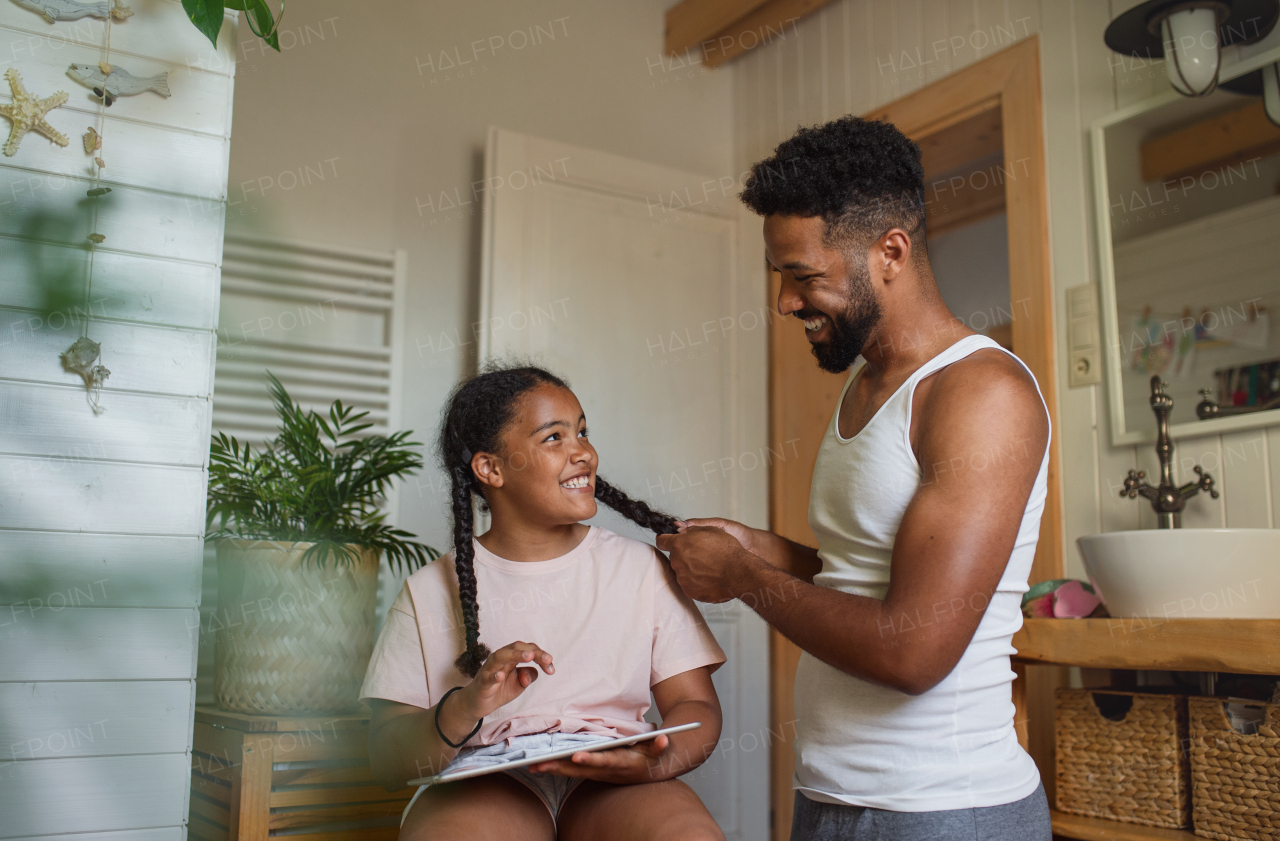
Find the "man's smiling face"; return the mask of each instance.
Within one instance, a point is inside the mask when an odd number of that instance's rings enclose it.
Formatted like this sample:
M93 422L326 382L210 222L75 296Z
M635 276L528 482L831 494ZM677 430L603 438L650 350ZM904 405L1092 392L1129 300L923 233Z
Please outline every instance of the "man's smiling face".
M834 373L846 371L860 353L881 318L881 309L873 288L866 253L856 256L824 244L825 222L821 217L770 215L763 220L766 255L771 267L782 275L777 308L782 315L794 315L804 323L805 334L822 369Z

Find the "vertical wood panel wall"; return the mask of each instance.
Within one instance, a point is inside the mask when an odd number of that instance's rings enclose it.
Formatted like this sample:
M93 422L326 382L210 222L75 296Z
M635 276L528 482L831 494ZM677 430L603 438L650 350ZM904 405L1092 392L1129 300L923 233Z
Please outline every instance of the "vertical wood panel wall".
M112 24L110 62L142 77L169 71L170 99L148 92L119 99L104 112L89 90L66 75L70 62L95 64L103 58L106 25L95 17L53 24L12 2L0 3L0 70L16 68L28 90L42 98L63 89L71 98L46 118L71 141L65 149L29 133L15 156L0 158L0 817L0 837L177 840L185 836L213 366L236 47L236 20L228 15L216 50L191 24L177 0L133 0L134 17ZM79 377L63 370L58 357L79 336L85 321L112 374L100 397L105 413L94 416ZM102 184L113 190L94 207L84 194L92 184L93 164L80 139L91 124L104 135ZM95 252L92 293L83 301L89 258L86 235L96 230L107 237ZM51 307L41 291L52 277L62 278L72 297ZM0 101L9 102L8 85L0 85Z
M1157 465L1153 445L1111 447L1104 387L1068 388L1065 365L1065 289L1097 280L1096 248L1093 243L1088 130L1092 121L1168 87L1162 66L1126 63L1106 49L1101 35L1112 17L1133 4L1112 0L838 0L797 24L795 31L734 61L736 166L740 172L767 155L799 126L823 122L848 113L864 114L1034 33L1041 33L1057 344L1059 404L1055 427L1062 451L1066 574L1083 578L1075 538L1103 531L1155 527L1150 507L1118 496L1121 480L1131 467L1151 470ZM1184 527L1280 527L1280 428L1263 429L1176 441L1178 458L1207 464L1222 490L1221 499L1195 498L1184 513Z

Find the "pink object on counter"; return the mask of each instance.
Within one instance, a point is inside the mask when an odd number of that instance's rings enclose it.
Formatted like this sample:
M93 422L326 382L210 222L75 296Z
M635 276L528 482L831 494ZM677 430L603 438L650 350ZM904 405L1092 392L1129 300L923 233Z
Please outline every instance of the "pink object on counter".
M1073 580L1063 584L1048 596L1053 599L1052 615L1057 618L1081 618L1089 616L1100 604L1100 598L1084 589L1081 581Z

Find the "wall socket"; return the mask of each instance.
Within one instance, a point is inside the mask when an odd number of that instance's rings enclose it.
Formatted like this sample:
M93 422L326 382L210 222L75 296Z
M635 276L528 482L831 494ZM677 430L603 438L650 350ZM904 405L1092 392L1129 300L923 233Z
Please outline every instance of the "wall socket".
M1067 313L1069 388L1100 384L1102 380L1102 353L1097 284L1086 284L1066 289Z

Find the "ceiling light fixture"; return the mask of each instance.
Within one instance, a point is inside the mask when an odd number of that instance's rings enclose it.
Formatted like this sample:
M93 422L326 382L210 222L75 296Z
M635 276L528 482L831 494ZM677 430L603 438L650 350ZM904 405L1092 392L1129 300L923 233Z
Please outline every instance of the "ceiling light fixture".
M1222 47L1253 43L1267 36L1280 18L1280 0L1148 0L1120 15L1108 26L1104 36L1107 46L1114 51L1132 57L1152 60L1163 57L1170 84L1184 96L1205 96L1217 89Z

